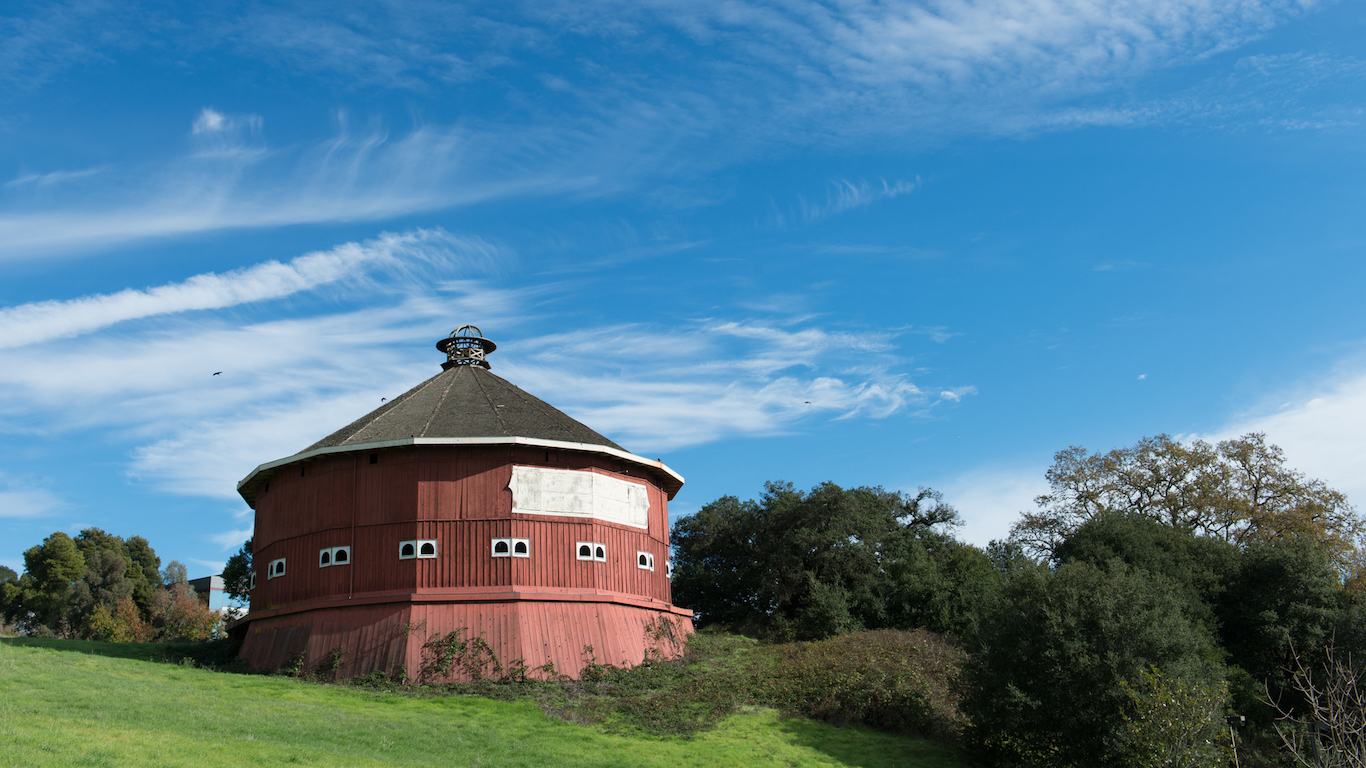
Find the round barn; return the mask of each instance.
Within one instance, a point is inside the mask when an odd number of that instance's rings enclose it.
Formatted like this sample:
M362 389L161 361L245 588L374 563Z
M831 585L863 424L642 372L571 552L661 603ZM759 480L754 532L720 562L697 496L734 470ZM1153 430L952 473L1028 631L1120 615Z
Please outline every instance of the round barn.
M432 669L437 638L484 639L504 669L516 665L577 676L586 663L637 664L653 651L669 656L692 627L691 612L671 605L667 505L684 480L661 462L636 456L555 408L490 372L487 357L496 347L472 326L464 326L436 344L447 357L442 372L295 455L260 465L237 488L256 514L250 611L244 619L242 657L253 669L276 668L301 657L305 670L335 664L343 677L383 671L415 677Z

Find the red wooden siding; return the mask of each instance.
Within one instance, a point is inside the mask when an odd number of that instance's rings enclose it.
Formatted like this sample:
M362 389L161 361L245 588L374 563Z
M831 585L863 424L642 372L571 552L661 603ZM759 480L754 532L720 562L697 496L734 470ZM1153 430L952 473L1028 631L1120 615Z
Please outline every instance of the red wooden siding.
M277 669L303 651L305 669L315 668L336 647L345 651L339 677L350 677L380 670L396 674L400 668L414 678L423 668L422 646L427 640L463 628L465 637L483 637L505 667L519 659L530 669L552 662L557 673L577 677L589 659L584 647L593 646L593 661L618 665L638 665L652 646L667 655L670 649L651 642L646 633L646 624L664 618L676 621L684 634L693 632L690 618L613 604L505 602L482 603L389 604L321 610L260 620L249 627L242 658L253 669Z
M514 446L422 446L379 450L372 465L369 453L338 454L279 469L257 498L254 564L258 571L242 658L257 669L278 666L302 650L313 665L338 645L349 651L344 674L354 675L404 664L411 673L421 666L421 645L430 634L462 628L489 641L504 662L520 658L531 668L552 660L559 672L577 675L585 661L583 646L593 644L598 663L637 663L644 657L644 623L660 616L677 616L691 632L691 620L669 605L667 493L641 468L605 455ZM513 514L509 484L514 464L598 472L645 485L650 504L647 529L577 518ZM530 558L491 556L492 538L529 539ZM400 541L435 539L438 557L399 560ZM351 564L318 567L320 548L351 545ZM575 546L581 540L606 546L607 562L577 560ZM281 556L288 561L285 576L267 578L266 565ZM425 623L424 637L394 636L395 628ZM638 550L654 554L654 571L637 567ZM522 601L500 602L500 594L527 593Z

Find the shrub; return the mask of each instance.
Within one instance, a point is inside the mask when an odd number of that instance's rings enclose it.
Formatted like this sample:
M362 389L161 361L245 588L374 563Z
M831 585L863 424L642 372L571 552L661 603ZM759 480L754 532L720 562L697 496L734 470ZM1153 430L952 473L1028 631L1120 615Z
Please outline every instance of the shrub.
M102 603L97 603L91 611L86 622L86 632L94 639L109 642L148 642L155 635L155 630L142 619L130 595L119 600L112 612Z
M1124 681L1120 684L1130 702L1124 718L1132 764L1140 767L1157 766L1164 768L1222 768L1234 760L1233 749L1222 716L1228 688L1221 681L1218 685L1190 684L1153 667L1142 672L1134 685Z
M1133 570L1116 559L1103 568L1084 562L1065 563L1056 572L1024 571L1010 578L998 599L985 612L963 676L968 685L963 708L972 722L966 739L986 764L1065 767L1121 764L1128 739L1122 719L1128 703L1121 682L1136 682L1151 664L1188 683L1213 682L1220 678L1216 648L1207 631L1189 619L1190 606L1168 582L1145 571Z
M188 585L181 583L159 591L153 599L153 617L163 623L161 634L163 640L175 642L200 642L221 636L224 622L223 617L203 604Z
M857 723L889 731L951 739L967 724L958 706L958 675L967 656L957 644L927 631L881 630L848 634L821 641L771 647L765 663L755 670L754 697L757 703L770 704L790 713L838 723Z

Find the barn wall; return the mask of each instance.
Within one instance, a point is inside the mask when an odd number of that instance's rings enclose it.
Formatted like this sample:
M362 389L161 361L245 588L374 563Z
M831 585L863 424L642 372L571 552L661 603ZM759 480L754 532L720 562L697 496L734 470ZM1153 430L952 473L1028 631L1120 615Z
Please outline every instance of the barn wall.
M375 451L376 464L367 453L331 455L279 470L258 497L254 563L258 571L251 610L269 610L324 597L352 597L420 588L538 586L618 592L668 602L672 596L665 566L668 557L667 494L636 467L610 457L586 453L532 449L522 446L417 446ZM645 483L650 499L649 528L645 531L621 525L548 516L513 515L509 485L513 463L597 472ZM492 558L489 542L502 536L531 539L531 558ZM439 555L436 559L399 560L398 542L414 539L437 539ZM323 547L349 544L353 548L351 565L318 568L318 550ZM607 546L608 562L578 561L573 552L577 541L599 542ZM289 565L286 576L270 579L264 571L270 561L283 557ZM654 554L654 572L636 567L637 550Z
M275 669L289 663L302 651L304 670L312 671L337 648L344 652L338 677L347 678L379 671L395 674L401 671L415 679L432 657L422 649L427 641L461 628L463 638L483 637L505 667L520 659L531 670L550 662L556 673L577 677L590 660L600 664L635 665L643 661L650 647L669 657L677 648L650 638L647 628L664 618L675 622L682 637L692 633L691 619L662 612L612 604L510 602L506 603L449 603L360 606L312 611L254 621L248 629L241 657L253 669ZM584 649L592 645L591 658Z
M588 659L583 650L591 645L597 663L638 664L646 656L646 623L668 616L686 633L693 631L689 617L613 601L612 596L669 603L667 493L641 468L605 455L514 446L405 446L368 453L330 455L279 469L257 496L254 563L258 585L251 595L251 616L241 656L254 669L278 668L300 653L311 670L335 648L344 649L342 677L402 669L414 676L423 667L423 642L457 629L485 639L505 664L519 658L531 669L550 661L558 673L577 676ZM509 484L514 464L597 472L646 485L650 506L647 529L559 516L513 514ZM556 593L522 601L482 602L438 594L443 589L485 589L495 592L518 589ZM492 538L530 539L530 558L491 557ZM399 542L428 538L438 542L437 558L399 560ZM318 567L320 548L351 545L351 564ZM607 562L577 560L574 545L580 541L600 543L607 548ZM270 561L287 558L287 574L271 580L264 571ZM654 554L654 571L636 567L638 550Z

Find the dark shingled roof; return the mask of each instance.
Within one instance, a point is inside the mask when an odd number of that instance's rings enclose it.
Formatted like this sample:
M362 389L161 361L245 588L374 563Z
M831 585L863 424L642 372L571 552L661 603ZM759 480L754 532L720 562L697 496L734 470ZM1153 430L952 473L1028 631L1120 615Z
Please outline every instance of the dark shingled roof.
M409 438L482 437L521 437L598 445L623 450L616 444L555 408L478 365L455 365L307 448L304 452L322 448L382 442Z

